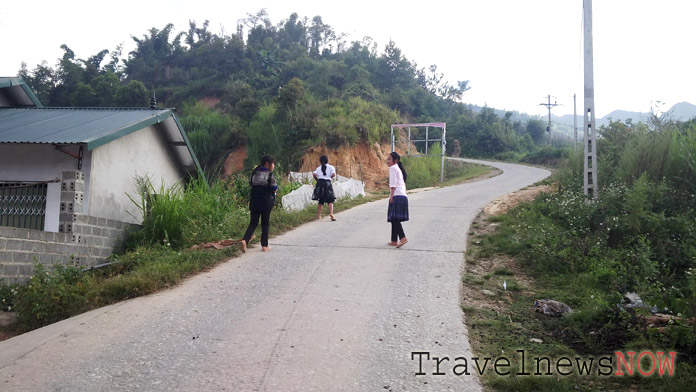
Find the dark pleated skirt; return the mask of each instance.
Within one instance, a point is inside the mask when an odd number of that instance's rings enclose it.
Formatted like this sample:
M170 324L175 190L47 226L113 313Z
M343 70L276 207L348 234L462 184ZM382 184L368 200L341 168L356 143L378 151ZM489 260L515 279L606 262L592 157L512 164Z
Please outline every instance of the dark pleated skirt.
M397 221L409 221L408 198L405 196L393 196L393 203L389 203L387 220L388 222Z
M331 182L330 180L326 180L318 179L313 193L312 200L317 200L321 204L328 203L332 203L336 200Z

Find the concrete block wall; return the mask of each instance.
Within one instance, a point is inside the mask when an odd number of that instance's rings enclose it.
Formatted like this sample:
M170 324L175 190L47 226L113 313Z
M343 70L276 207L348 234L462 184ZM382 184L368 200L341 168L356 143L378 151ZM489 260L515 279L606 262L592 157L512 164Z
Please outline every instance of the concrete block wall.
M7 283L26 283L33 273L34 263L39 263L49 267L58 264L87 267L109 262L110 254L121 251L127 230L134 230L138 226L105 218L100 218L74 213L61 213L61 222L63 232L56 233L43 231L0 226L0 279Z

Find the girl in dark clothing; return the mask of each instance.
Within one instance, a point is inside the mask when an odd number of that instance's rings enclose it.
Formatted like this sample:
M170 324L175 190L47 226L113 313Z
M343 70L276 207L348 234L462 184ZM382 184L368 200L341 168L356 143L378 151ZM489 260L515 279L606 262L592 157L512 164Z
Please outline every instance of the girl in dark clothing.
M240 242L242 252L245 252L248 244L252 236L258 225L259 218L261 218L261 226L262 230L261 239L262 251L265 252L271 249L268 245L269 230L270 222L270 214L275 202L275 198L278 187L276 180L272 172L275 166L275 158L270 155L265 155L261 157L260 163L252 172L250 179L251 190L250 201L250 222L242 240Z

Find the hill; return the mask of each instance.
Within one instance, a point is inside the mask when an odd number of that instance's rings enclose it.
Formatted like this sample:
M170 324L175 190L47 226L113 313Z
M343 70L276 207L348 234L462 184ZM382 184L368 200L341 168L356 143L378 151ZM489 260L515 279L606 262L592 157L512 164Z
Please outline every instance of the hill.
M598 127L609 124L609 120L625 122L630 119L634 122L646 122L650 115L650 113L619 110L615 110L601 118L595 120ZM674 105L668 110L664 112L670 118L677 121L688 121L696 116L696 105L686 102L682 102ZM573 127L573 115L569 114L561 116L554 116L552 113L552 122L560 124ZM579 115L577 118L579 128L582 128L583 118Z

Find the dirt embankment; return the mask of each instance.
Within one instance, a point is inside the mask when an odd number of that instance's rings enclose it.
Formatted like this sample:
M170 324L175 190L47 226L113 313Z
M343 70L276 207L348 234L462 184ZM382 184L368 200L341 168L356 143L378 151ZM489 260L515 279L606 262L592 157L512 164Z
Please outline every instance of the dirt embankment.
M364 181L367 192L371 192L388 188L388 168L386 164L386 158L391 150L391 145L374 143L371 145L366 142L362 142L354 146L342 146L338 148L330 148L324 145L315 146L308 148L300 159L299 172L313 172L320 164L319 159L321 155L327 155L330 164L334 165L339 175ZM227 178L242 171L244 161L247 157L247 149L245 145L227 154L223 168L223 176Z
M300 160L300 172L307 172L314 171L320 164L319 159L321 155L326 155L329 159L329 163L335 166L339 175L364 181L367 192L388 188L388 168L386 164L386 156L391 151L390 145L386 144L381 145L377 143L370 145L366 142L363 142L351 147L343 146L335 149L331 149L324 145L311 147L307 149L305 153Z
M246 145L244 145L229 153L226 158L223 165L223 172L222 174L223 178L229 178L236 174L242 172L244 163L248 155L248 149Z

